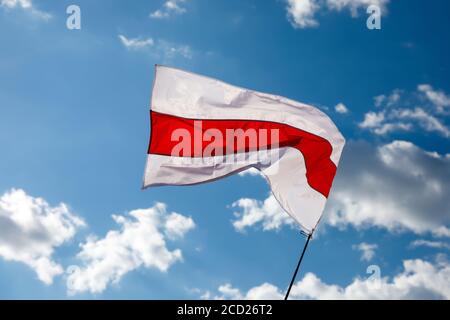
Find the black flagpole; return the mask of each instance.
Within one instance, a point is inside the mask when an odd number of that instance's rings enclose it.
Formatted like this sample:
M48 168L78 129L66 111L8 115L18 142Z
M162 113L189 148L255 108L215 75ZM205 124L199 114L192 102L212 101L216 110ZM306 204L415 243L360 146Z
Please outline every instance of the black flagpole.
M292 287L294 283L296 277L301 263L308 245L311 238L313 232L311 232L308 236L304 247L302 252L297 266L294 273L288 289L284 300L288 300L289 295Z

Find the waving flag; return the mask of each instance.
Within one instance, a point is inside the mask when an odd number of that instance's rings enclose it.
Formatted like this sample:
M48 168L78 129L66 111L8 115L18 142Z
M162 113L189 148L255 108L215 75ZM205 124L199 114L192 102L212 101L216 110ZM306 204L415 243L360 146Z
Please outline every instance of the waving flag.
M261 171L269 183L274 195L284 210L294 218L306 233L311 234L319 221L331 188L345 140L331 120L317 108L282 97L241 88L210 78L168 67L156 66L156 70L151 102L151 133L144 179L144 187L168 185L189 185L211 181L253 167Z

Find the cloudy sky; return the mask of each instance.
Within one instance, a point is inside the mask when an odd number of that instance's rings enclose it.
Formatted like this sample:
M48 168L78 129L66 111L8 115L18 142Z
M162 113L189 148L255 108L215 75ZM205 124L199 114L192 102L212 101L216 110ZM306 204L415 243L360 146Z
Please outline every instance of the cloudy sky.
M252 171L212 183L190 187L169 187L140 190L149 135L149 101L155 63L182 68L244 87L281 95L319 107L334 120L348 140L324 217L308 251L290 297L301 299L366 298L450 298L450 85L449 2L445 0L238 0L102 1L0 0L0 298L141 299L283 298L304 241L293 221L278 206L264 180ZM81 30L66 29L67 7L73 3L81 7ZM366 8L373 3L382 10L381 30L368 30Z

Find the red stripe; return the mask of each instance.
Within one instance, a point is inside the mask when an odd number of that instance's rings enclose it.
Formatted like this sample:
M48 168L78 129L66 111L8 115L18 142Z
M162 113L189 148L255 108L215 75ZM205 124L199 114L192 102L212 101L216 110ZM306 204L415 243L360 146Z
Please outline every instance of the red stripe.
M306 167L306 175L308 183L312 188L327 197L329 193L336 171L336 167L330 158L332 151L332 146L326 139L310 133L288 125L280 123L267 121L223 119L224 120L210 119L191 119L174 116L151 111L151 123L152 129L148 153L171 156L173 148L181 142L171 140L173 130L182 129L187 130L192 138L191 145L192 146L190 154L180 154L180 156L201 157L205 148L212 142L208 141L203 141L201 150L194 150L194 134L202 137L206 130L211 129L218 129L226 138L226 129L232 129L234 130L241 129L245 130L250 129L256 130L267 129L269 138L266 147L262 141L258 141L258 149L265 147L270 148L273 144L270 140L270 130L275 129L279 129L279 147L292 147L298 149L303 155ZM228 153L234 153L244 151L238 149L236 143L231 147L224 138L222 147L224 155ZM253 150L246 142L245 151ZM201 127L196 121L201 121Z

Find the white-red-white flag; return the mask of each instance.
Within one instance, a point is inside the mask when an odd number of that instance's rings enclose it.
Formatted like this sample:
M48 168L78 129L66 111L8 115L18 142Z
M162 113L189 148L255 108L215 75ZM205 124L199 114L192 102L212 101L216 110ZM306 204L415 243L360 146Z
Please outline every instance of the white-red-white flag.
M253 167L261 171L269 183L275 197L285 211L295 219L306 233L312 233L320 219L336 173L336 169L345 143L344 139L332 121L323 112L311 106L282 97L241 88L210 78L177 69L161 66L156 66L151 103L151 134L143 187L170 185L189 185L211 181Z

